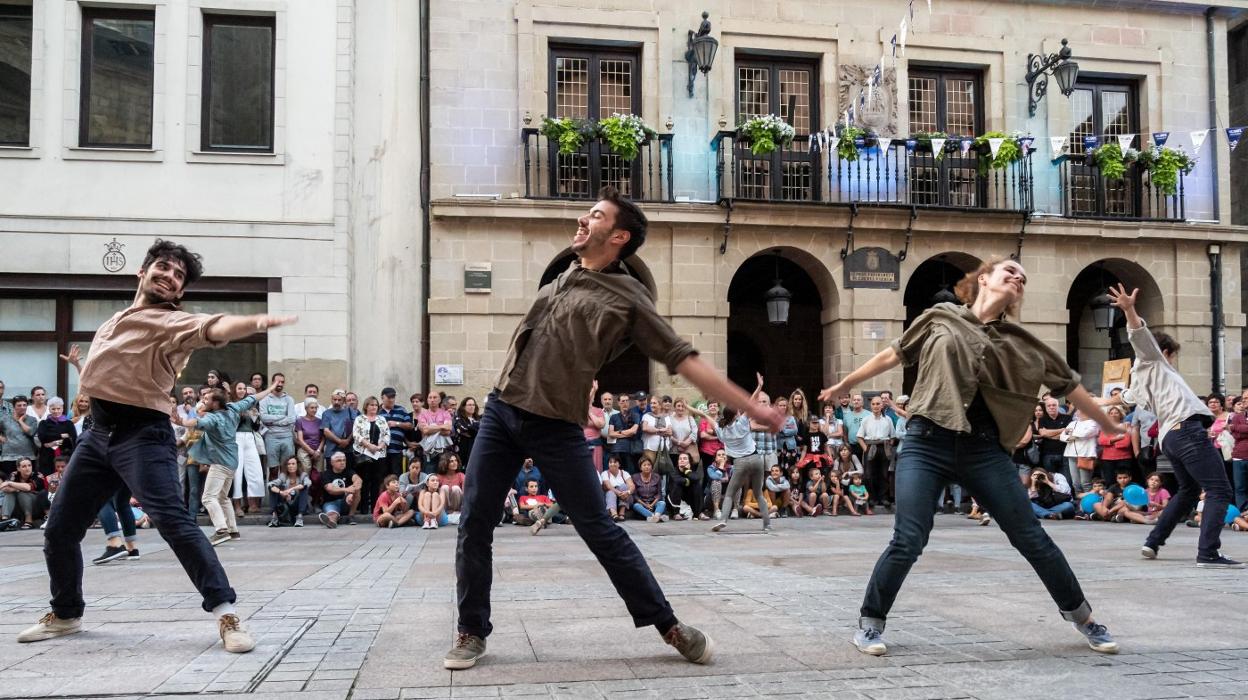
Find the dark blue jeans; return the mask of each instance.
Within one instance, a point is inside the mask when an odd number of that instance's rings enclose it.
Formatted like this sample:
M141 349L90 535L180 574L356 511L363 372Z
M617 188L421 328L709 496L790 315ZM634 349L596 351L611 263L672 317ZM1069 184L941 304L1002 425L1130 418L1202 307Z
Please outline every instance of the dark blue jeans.
M492 544L494 531L503 514L504 501L526 457L532 458L577 532L600 562L638 627L676 622L673 612L642 554L626 533L607 513L599 476L580 426L564 421L542 417L507 404L492 394L488 400L467 468L456 552L458 631L484 638L493 630L490 620L490 593L492 582Z
M210 612L218 604L235 601L236 597L211 545L184 505L177 475L176 451L172 428L168 420L110 432L99 426L85 432L72 455L50 513L45 535L44 553L50 581L52 611L62 619L82 617L84 609L82 586L83 564L80 544L102 505L124 486L132 491L203 597L203 609Z
M974 428L971 433L958 433L938 426L918 415L907 423L905 440L896 465L896 512L893 538L874 568L861 609L862 619L881 628L908 573L924 549L932 529L937 496L950 482L959 481L983 509L990 512L1013 546L1029 561L1067 621L1084 622L1092 611L1064 555L1040 525L1010 455L1000 447L995 426Z
M1220 546L1220 535L1232 493L1221 456L1209 437L1206 422L1190 417L1168 432L1161 449L1172 464L1179 488L1162 512L1145 542L1148 547L1158 548L1164 544L1179 522L1184 520L1198 502L1200 491L1204 489L1206 496L1202 514L1198 550L1198 557L1217 557Z

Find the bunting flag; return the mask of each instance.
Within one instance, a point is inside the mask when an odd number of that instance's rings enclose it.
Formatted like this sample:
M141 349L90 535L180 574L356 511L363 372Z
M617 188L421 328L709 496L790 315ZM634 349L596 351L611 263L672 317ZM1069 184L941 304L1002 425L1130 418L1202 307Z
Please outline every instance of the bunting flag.
M1164 146L1169 138L1170 132L1166 131L1161 132L1152 132L1153 143L1159 148Z
M1094 149L1099 146L1100 141L1100 137L1096 136L1085 136L1083 139L1084 148L1089 151Z
M895 32L890 40L892 57L894 60L894 66L897 54L898 46L898 36Z
M899 26L899 32L895 36L899 37L900 46L903 57L905 54L906 41L908 32L908 20L903 17Z
M1063 154L1066 148L1067 136L1051 136L1050 138L1052 154L1053 158L1055 159Z
M968 153L973 144L973 139L969 138L962 138L960 141L960 153L964 158Z
M1208 134L1208 130L1199 130L1190 132L1190 137L1194 156L1199 154L1199 150L1205 141Z
M838 148L840 139L832 134L827 137L827 148L829 153L837 153Z
M1244 127L1233 127L1226 129L1227 140L1230 151L1233 152L1236 148L1243 135Z
M1005 139L1003 138L989 138L988 141L992 158L996 158L999 150Z
M1033 145L1035 138L1031 136L1028 136L1018 139L1018 142L1025 154L1033 151Z
M917 144L917 140L912 138L904 140L905 146L907 153L912 153L916 150Z
M882 156L887 156L893 141L892 138L877 137L877 143Z
M937 159L941 158L943 155L945 146L947 139L943 138L931 138L930 142L933 153Z
M1120 150L1124 153L1129 149L1134 140L1135 136L1134 134L1123 134L1117 136L1117 140Z

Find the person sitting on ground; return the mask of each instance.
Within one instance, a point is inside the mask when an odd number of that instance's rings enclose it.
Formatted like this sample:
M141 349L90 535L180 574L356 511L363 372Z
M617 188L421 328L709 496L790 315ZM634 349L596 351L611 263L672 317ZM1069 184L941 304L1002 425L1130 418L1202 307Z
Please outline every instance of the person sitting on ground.
M851 512L855 515L874 515L870 505L870 494L863 482L863 473L859 471L850 474L849 496L851 500L852 504Z
M838 447L833 460L833 467L841 474L842 486L849 487L851 480L853 474L864 474L864 470L860 460L853 452L851 446L847 443Z
M153 526L149 516L142 510L142 504L132 495L127 506L131 508L132 516L135 521L137 528L149 528Z
M46 489L42 477L35 473L32 460L25 458L19 460L17 469L4 481L0 483L0 492L3 496L5 518L20 520L20 529L24 530L33 528L35 523L42 515L37 506L40 500L39 495Z
M803 494L802 501L799 506L802 512L807 515L814 516L822 515L831 505L831 501L826 482L822 472L818 467L811 466L807 470L805 479L803 483Z
M608 467L600 476L605 497L606 509L614 521L619 522L625 520L627 512L630 507L634 486L630 475L621 469L621 461L619 453L612 453L608 458Z
M459 456L455 452L446 451L439 456L436 470L439 477L440 487L448 517L449 522L457 523L463 499L465 474L464 474Z
M1205 494L1203 490L1200 495L1200 499L1197 504L1194 517L1186 522L1188 527L1199 528L1202 522L1203 514L1205 503ZM1232 518L1230 524L1231 529L1235 531L1248 531L1248 519L1241 514ZM1228 511L1229 514L1234 511Z
M322 507L324 511L317 516L328 529L336 528L340 521L345 519L346 524L354 524L354 515L360 503L360 492L362 488L362 479L354 470L347 466L346 453L337 451L330 459L330 468L323 481L325 500Z
M418 504L418 509L422 524L422 529L436 529L441 525L449 523L445 510L445 503L442 495L440 478L438 474L432 473L427 478L419 493Z
M283 523L292 524L296 527L303 527L303 515L307 510L311 481L308 475L302 471L299 459L295 456L289 456L285 461L279 474L267 484L271 513L268 527L278 527Z
M408 470L398 477L399 489L410 509L414 511L418 509L417 499L428 475L422 471L422 460L414 459L408 465Z
M831 502L831 512L833 516L839 515L839 510L842 506L853 515L859 515L850 496L839 471L834 467L829 470L825 480L828 485L828 492Z
M764 497L771 511L782 517L786 517L790 506L791 484L789 480L785 475L783 470L779 464L772 464L769 473L764 482Z
M392 474L386 476L383 480L383 491L379 496L373 510L373 518L378 528L390 528L401 527L409 524L414 520L416 513L409 506L400 491L398 477Z
M1031 473L1031 480L1028 493L1033 511L1037 518L1058 520L1073 517L1075 513L1075 508L1070 493L1060 491L1055 485L1052 477L1045 469L1037 467Z
M723 492L730 480L732 468L725 449L721 447L716 450L713 462L707 466L707 477L713 517L717 520L722 520L722 506ZM732 505L728 504L730 510Z
M805 470L801 466L794 464L788 468L787 477L790 487L788 498L788 507L790 514L794 517L801 517L804 512L802 508L804 501L803 494L804 480L802 476Z
M1110 510L1115 497L1107 490L1104 479L1098 475L1092 478L1091 485L1088 491L1076 494L1076 499L1080 505L1075 519L1101 521L1109 521L1112 517ZM1083 501L1088 495L1100 496L1100 499L1091 504L1092 512L1084 511Z
M1155 521L1168 503L1171 497L1169 491L1163 487L1160 474L1156 472L1151 472L1146 479L1146 491L1149 497L1149 501L1146 511L1147 516Z
M745 517L749 519L761 518L763 505L759 503L755 494L752 488L745 488L744 495L742 501L741 510L745 513ZM764 502L768 511L769 517L775 517L777 513L777 509L768 503L764 497Z
M1133 485L1130 470L1122 467L1115 475L1116 483L1108 488L1107 492L1114 496L1114 504L1109 508L1111 521L1118 523L1131 522L1139 524L1153 524L1156 520L1146 515L1147 505L1137 506L1128 503L1123 496L1124 490Z
M664 522L669 518L665 515L666 505L666 496L663 478L654 472L652 459L643 455L639 462L640 472L632 478L634 487L632 508L641 517L653 523Z
M536 479L530 479L525 486L525 493L517 498L517 506L513 513L513 524L532 527L532 534L536 534L559 513L559 507L549 495L543 494L539 491L539 485Z

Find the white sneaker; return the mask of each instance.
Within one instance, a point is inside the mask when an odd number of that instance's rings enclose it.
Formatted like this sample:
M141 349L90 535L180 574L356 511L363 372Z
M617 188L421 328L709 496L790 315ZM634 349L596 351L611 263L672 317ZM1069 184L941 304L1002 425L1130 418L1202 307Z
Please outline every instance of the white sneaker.
M425 520L422 524L421 529L427 530L430 529L429 526L429 522Z
M36 624L18 633L17 642L22 643L36 642L76 633L82 632L81 618L62 619L50 612L42 617Z
M714 515L714 519L719 520L723 520L722 511L723 510L715 510Z
M430 524L430 529L438 529L439 525L437 521L435 519L434 521L430 521L429 526Z

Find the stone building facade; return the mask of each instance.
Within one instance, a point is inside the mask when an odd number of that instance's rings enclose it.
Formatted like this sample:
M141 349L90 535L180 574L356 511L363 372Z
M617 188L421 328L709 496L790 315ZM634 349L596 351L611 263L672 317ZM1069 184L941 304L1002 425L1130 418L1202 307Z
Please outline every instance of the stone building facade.
M541 283L566 266L576 217L591 207L593 186L613 182L633 189L651 220L650 235L629 268L653 290L661 313L710 360L744 383L760 369L778 390L817 390L884 347L942 290L989 257L1020 254L1030 279L1021 319L1099 387L1103 361L1130 353L1124 337L1095 329L1089 304L1103 286L1118 281L1141 288L1145 318L1184 342L1181 370L1204 391L1215 381L1210 301L1211 243L1220 246L1225 314L1224 385L1237 390L1243 381L1241 262L1248 231L1232 224L1232 179L1225 139L1213 135L1176 197L1159 197L1145 175L1110 184L1081 157L1083 135L1171 131L1171 144L1193 151L1187 132L1209 126L1209 70L1218 80L1212 97L1224 122L1229 108L1227 32L1245 4L1175 2L1120 2L1108 7L1075 3L950 0L916 3L904 51L891 61L891 40L908 2L682 1L644 8L623 0L476 1L434 5L432 46L431 363L463 377L463 386L442 386L452 393L481 396L493 385L513 330ZM898 140L922 130L977 137L991 130L1036 138L1027 168L975 175L975 160L927 160L895 141L885 154L869 148L852 164L809 149L803 136L840 121L883 53L884 78L857 122ZM636 112L665 137L645 146L632 169L593 140L572 156L558 155L537 132L543 116L604 118L615 112ZM770 159L753 158L731 134L739 118L776 112L798 129L798 145ZM1050 77L1048 94L1029 117L1028 53L1053 54L1067 38L1082 76L1068 99ZM847 288L844 253L872 246L903 257L896 289ZM627 355L607 370L603 389L689 391L657 365ZM719 53L689 96L686 44L706 9ZM767 324L763 297L777 278L793 295L788 326ZM490 267L490 290L469 289L464 270ZM909 379L898 369L863 389L901 388ZM1053 162L1049 137L1067 136L1074 155ZM1205 48L1208 29L1216 36L1212 57Z

